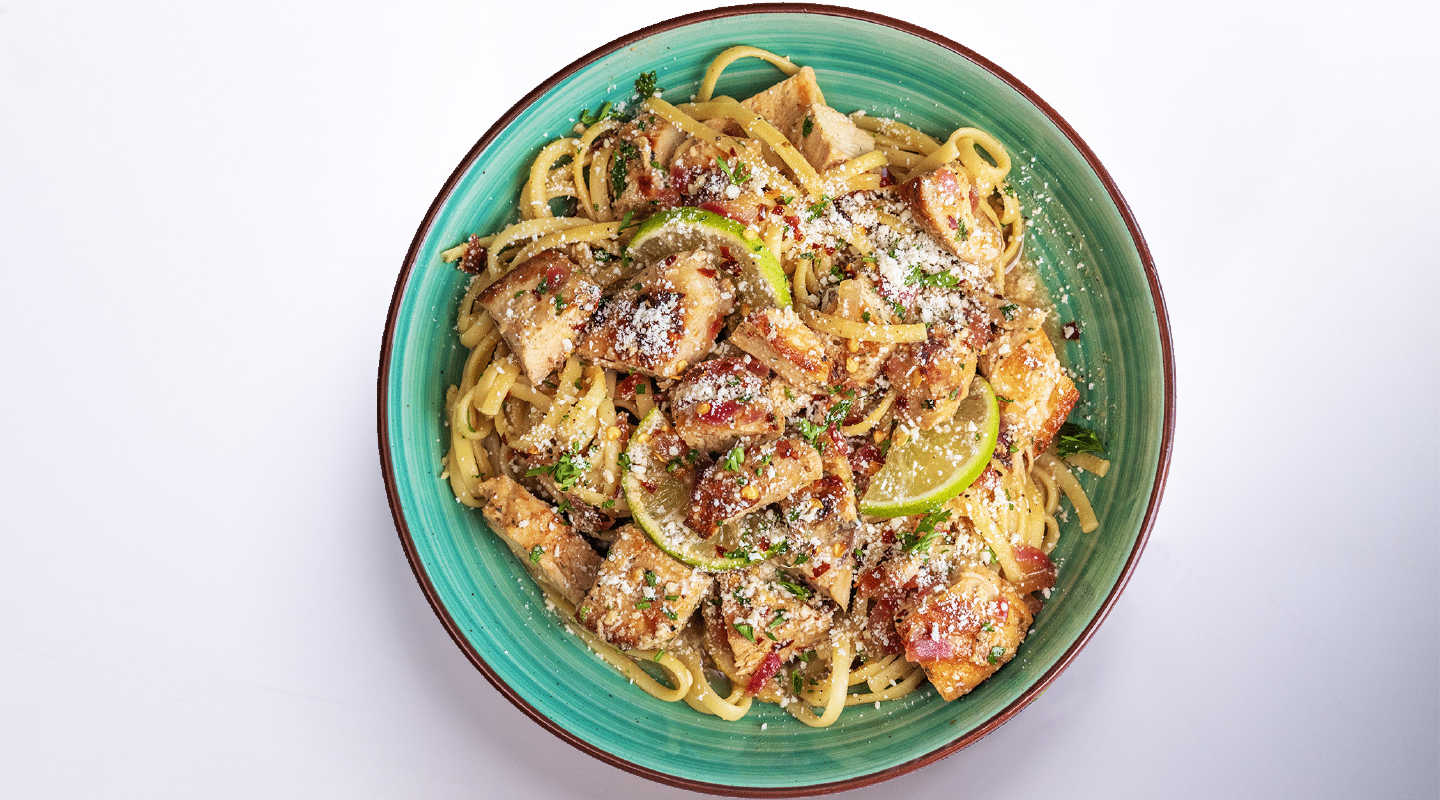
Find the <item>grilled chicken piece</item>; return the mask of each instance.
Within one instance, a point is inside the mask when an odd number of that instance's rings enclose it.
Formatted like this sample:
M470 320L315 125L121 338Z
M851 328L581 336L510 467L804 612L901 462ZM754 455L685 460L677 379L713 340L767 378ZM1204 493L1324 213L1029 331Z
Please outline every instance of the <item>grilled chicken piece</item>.
M886 365L886 374L899 393L894 408L905 423L926 430L951 417L968 392L969 384L975 374L978 354L973 344L975 340L956 320L938 321L928 326L927 339L923 342L901 344Z
M983 201L964 169L956 161L906 181L898 189L914 215L941 244L960 259L994 271L1003 266L998 263L1004 247L1000 229L982 207Z
M669 165L678 147L685 138L684 133L667 121L649 113L621 127L617 135L612 164L622 163L625 176L624 184L611 187L617 214L633 212L642 217L660 209L679 205L680 195L670 179Z
M551 505L535 497L509 477L501 476L480 483L479 493L486 498L483 514L493 530L500 536L538 581L555 589L573 603L580 603L594 582L601 559L584 538L560 518Z
M1033 308L1009 324L980 359L979 370L989 381L997 394L1005 399L1000 402L1002 435L1009 443L1024 446L1033 442L1036 452L1045 449L1079 399L1079 394L1073 382L1066 374L1043 327L1047 312Z
M640 273L614 295L602 301L579 349L582 357L612 368L663 377L675 377L708 353L734 304L734 289L729 277L717 271L716 259L705 251L697 250L671 254Z
M798 551L807 557L798 567L811 582L844 609L848 608L854 571L853 550L858 523L858 513L853 475L848 459L849 445L832 430L825 438L822 460L825 476L779 501L782 513L791 530L789 538L792 552Z
M556 250L545 250L529 259L503 276L479 295L479 302L497 322L502 336L518 359L531 384L538 386L558 367L575 347L581 331L597 308L601 297L600 287L578 270L575 264Z
M800 487L810 484L822 476L821 459L813 447L798 439L788 438L764 444L743 441L727 455L705 469L696 482L686 523L704 539L712 536L720 524L732 520L783 498Z
M783 388L770 378L767 367L748 356L734 358L722 358L705 361L688 370L683 378L670 392L672 414L677 432L691 447L711 452L729 451L741 436L778 436L784 429L784 416L779 416L772 395Z
M701 206L712 203L749 207L753 223L755 205L762 201L762 197L750 188L750 177L765 164L759 146L748 141L741 141L739 149L725 150L715 143L691 138L678 150L670 169L670 178L686 205ZM725 161L723 168L720 159Z
M578 607L577 616L584 625L609 643L623 650L657 650L668 645L708 594L713 581L709 575L685 565L661 551L638 526L627 525L617 530L617 538L599 569L594 585Z
M725 572L717 576L717 586L721 603L718 609L718 621L723 624L732 656L735 675L747 689L748 694L758 694L787 660L811 648L828 638L833 612L824 601L768 563L744 569Z
M785 80L743 101L741 105L769 122L784 135L799 125L811 107L825 102L812 68L806 66Z
M823 172L875 149L874 137L854 124L850 119L829 106L817 103L811 105L793 128L785 132L808 162L818 171Z
M966 569L949 587L913 598L895 625L904 645L907 660L920 664L942 697L953 700L969 692L1014 657L1034 618L1023 596L1013 585L986 569Z
M831 364L823 338L803 323L792 307L782 308L768 308L754 311L743 320L731 335L729 340L770 368L803 392L818 393L830 378Z

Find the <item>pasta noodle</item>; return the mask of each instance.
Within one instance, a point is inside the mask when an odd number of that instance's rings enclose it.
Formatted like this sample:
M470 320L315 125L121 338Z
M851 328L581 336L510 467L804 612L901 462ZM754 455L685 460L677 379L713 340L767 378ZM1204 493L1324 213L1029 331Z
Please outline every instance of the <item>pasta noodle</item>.
M1055 435L1078 396L1039 325L1047 310L1005 295L1009 273L1021 267L1023 216L1009 181L1013 163L1003 144L984 130L961 126L942 141L894 120L822 109L812 71L759 48L736 45L714 58L691 103L669 104L647 74L637 81L631 119L615 116L608 102L568 136L543 145L524 178L512 223L441 251L441 259L474 273L458 304L455 329L468 357L445 397L449 440L442 473L460 503L479 510L534 574L551 608L585 645L643 692L731 722L746 717L756 701L778 703L803 726L828 727L850 706L890 702L931 684L947 700L964 693L1011 658L1052 585L1066 501L1087 534L1100 523L1071 466L1102 477L1111 466L1088 439ZM892 451L953 418L980 375L1003 391L995 448L978 479L914 514L865 516L857 505ZM760 59L788 77L776 89L743 102L715 92L726 67L743 58ZM957 205L936 212L928 206L952 184ZM663 528L690 536L684 548L656 531ZM674 229L641 221L683 219Z

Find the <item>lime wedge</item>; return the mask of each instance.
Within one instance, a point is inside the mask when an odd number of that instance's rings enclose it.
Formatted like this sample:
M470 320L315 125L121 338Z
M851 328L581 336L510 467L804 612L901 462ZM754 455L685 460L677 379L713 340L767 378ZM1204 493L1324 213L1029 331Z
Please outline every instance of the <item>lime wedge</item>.
M977 376L951 419L927 431L921 431L902 444L892 448L885 463L874 477L861 503L862 513L872 516L895 517L932 511L970 486L986 468L995 449L998 435L999 411L996 397L988 382Z
M657 407L643 419L631 438L626 451L630 463L622 480L622 487L635 521L662 550L685 564L712 572L735 569L754 562L745 543L750 537L742 526L726 525L711 539L703 539L685 524L698 469L684 459L688 449L674 432L661 410Z
M772 251L740 223L706 210L690 207L683 207L655 213L639 226L626 251L627 263L641 268L676 252L699 249L734 259L742 268L738 288L741 301L755 308L788 307L792 303L786 275Z

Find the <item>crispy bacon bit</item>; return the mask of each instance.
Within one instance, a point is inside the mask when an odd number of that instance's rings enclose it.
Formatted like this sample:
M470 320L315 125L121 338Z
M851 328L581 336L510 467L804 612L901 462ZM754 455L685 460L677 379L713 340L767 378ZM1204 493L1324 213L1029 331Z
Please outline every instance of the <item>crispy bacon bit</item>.
M757 218L755 206L751 203L711 201L703 203L698 207L702 209L730 219L745 225L753 224Z
M1062 325L1062 335L1064 339L1072 341L1078 341L1081 337L1081 331L1079 321L1072 321Z
M954 655L953 645L947 640L938 640L926 638L907 642L905 648L907 660L916 663L926 663L949 658Z
M478 235L472 234L467 241L469 246L457 265L459 270L472 274L478 274L485 269L487 258L487 249L477 244Z
M1055 583L1057 570L1054 564L1045 553L1029 545L1020 545L1012 549L1013 556L1025 573L1017 583L1020 592L1025 593L1053 587Z
M881 188L891 186L896 183L895 177L887 167L881 167L880 178L879 184Z
M746 689L746 693L753 696L759 694L763 689L766 683L771 680L780 668L781 663L778 653L773 650L767 654L751 677Z

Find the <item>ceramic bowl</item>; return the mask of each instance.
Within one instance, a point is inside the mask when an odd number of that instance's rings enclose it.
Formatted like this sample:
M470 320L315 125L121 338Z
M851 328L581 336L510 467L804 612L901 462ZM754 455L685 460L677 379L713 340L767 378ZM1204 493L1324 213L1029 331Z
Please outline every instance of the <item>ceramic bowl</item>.
M614 41L579 59L523 98L476 143L425 213L398 279L383 340L379 379L379 442L387 491L402 544L422 590L460 648L493 685L521 710L565 741L615 766L676 786L715 793L778 796L840 791L892 777L947 756L988 733L1035 699L1080 650L1117 598L1139 557L1162 491L1172 433L1173 369L1164 304L1149 253L1121 194L1092 152L1055 111L1003 70L955 42L901 21L833 7L778 5L719 9L670 20ZM821 730L806 728L778 707L758 703L746 718L733 724L645 695L561 629L522 566L487 529L479 513L456 503L439 465L448 439L442 413L446 387L456 380L464 355L454 330L454 313L467 277L440 261L439 253L474 232L496 231L511 216L528 165L544 143L570 132L577 110L626 98L637 73L654 70L671 101L689 100L711 58L737 42L763 47L815 68L829 105L897 118L942 138L963 123L989 130L1008 147L1018 168L1011 179L1031 219L1027 248L1064 321L1080 320L1082 339L1061 344L1085 397L1078 411L1106 442L1113 468L1105 479L1082 476L1103 526L1087 536L1070 520L1054 556L1061 567L1057 586L1015 659L969 695L947 704L930 688L881 706L848 708L835 726ZM782 78L774 68L750 58L727 69L718 92L743 97Z

